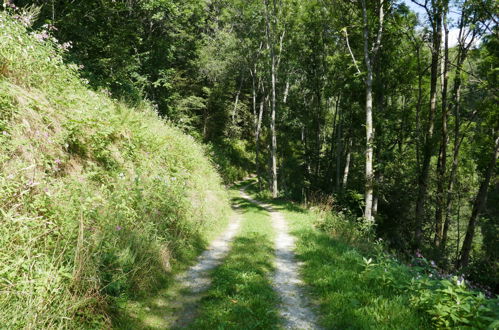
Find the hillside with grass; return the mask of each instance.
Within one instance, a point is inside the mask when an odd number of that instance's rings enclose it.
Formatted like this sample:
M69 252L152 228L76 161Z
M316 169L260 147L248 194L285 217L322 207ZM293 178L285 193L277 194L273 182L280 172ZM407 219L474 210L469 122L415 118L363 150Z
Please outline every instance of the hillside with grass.
M109 328L115 300L147 294L168 282L174 272L190 261L227 222L228 200L220 178L209 161L202 146L161 119L150 105L143 103L133 108L89 88L86 81L80 78L77 66L64 64L61 55L64 47L33 32L29 33L24 26L0 11L0 265L0 323L2 328Z

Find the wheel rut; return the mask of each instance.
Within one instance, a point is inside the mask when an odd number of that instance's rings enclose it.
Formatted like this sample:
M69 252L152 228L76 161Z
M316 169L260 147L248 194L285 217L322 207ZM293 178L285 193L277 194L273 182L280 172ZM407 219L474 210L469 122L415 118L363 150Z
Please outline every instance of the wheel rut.
M294 237L289 234L289 228L284 216L270 205L254 199L247 194L243 188L239 192L244 199L265 209L270 215L273 228L275 232L275 271L272 275L272 284L274 289L279 295L281 302L278 308L285 329L322 329L318 326L316 314L311 310L312 306L307 298L303 288L304 285L299 276L299 266L296 260L294 252L295 243ZM178 311L172 321L172 328L176 329L188 327L197 316L197 312L201 298L210 287L212 282L210 275L212 270L221 265L231 248L231 243L239 231L241 224L242 214L235 208L228 228L221 236L211 243L208 249L199 256L198 262L184 273L179 275L176 279L185 293L180 300L175 303L174 310Z
M185 293L180 300L176 302L174 309L179 311L174 319L172 328L183 328L187 326L194 320L197 315L197 309L199 302L203 296L203 293L208 290L211 285L211 281L210 272L221 264L229 252L231 244L239 230L241 222L241 214L235 207L228 228L216 239L209 245L208 249L203 252L198 258L198 262L187 270L186 272L176 277L176 281L180 282L180 286Z

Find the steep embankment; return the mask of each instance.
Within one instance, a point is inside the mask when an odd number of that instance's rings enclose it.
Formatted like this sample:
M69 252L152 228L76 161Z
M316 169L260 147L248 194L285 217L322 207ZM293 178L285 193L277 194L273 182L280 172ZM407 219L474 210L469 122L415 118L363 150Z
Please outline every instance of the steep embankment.
M225 191L220 187L220 180L200 145L159 119L152 109L146 105L132 109L99 93L89 90L78 77L76 66L63 65L57 45L40 41L44 36L28 34L25 28L0 12L0 324L8 328L104 327L108 323L114 297L136 296L156 288L167 279L170 270L193 256L212 234L225 223L228 203Z

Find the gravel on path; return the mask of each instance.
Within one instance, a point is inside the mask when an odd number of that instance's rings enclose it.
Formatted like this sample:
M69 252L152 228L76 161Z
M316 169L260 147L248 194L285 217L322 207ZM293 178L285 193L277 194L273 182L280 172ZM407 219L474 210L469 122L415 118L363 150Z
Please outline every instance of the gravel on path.
M290 235L288 225L284 217L280 212L276 211L269 205L253 199L243 191L241 189L241 193L244 198L266 209L271 215L271 219L276 235L275 241L276 257L275 263L276 269L273 278L273 284L281 299L281 305L279 306L280 314L284 321L284 329L321 329L318 325L316 316L309 306L311 306L302 288L304 285L299 276L299 266L296 261L294 253L295 242L294 237Z

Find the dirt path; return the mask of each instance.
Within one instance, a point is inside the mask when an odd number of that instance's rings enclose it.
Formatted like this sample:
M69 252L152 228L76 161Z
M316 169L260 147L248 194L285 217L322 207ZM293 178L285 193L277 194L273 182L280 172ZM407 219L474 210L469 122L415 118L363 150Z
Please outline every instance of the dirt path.
M177 276L176 280L180 282L180 285L185 293L176 303L174 309L180 311L175 318L173 328L183 328L192 322L196 316L197 306L205 291L210 287L211 283L210 272L221 264L228 253L230 249L230 244L239 230L241 219L241 215L235 208L228 227L217 239L211 243L207 250L200 255L196 264L190 268L184 273Z
M266 209L271 215L271 219L276 235L275 241L276 257L275 263L276 267L276 271L273 278L273 284L281 299L280 314L284 321L284 325L285 329L320 329L317 324L316 316L308 306L310 305L302 289L303 283L299 277L299 267L295 259L294 252L294 238L289 233L289 229L286 221L282 214L276 211L269 205L253 199L243 191L241 191L242 197Z

